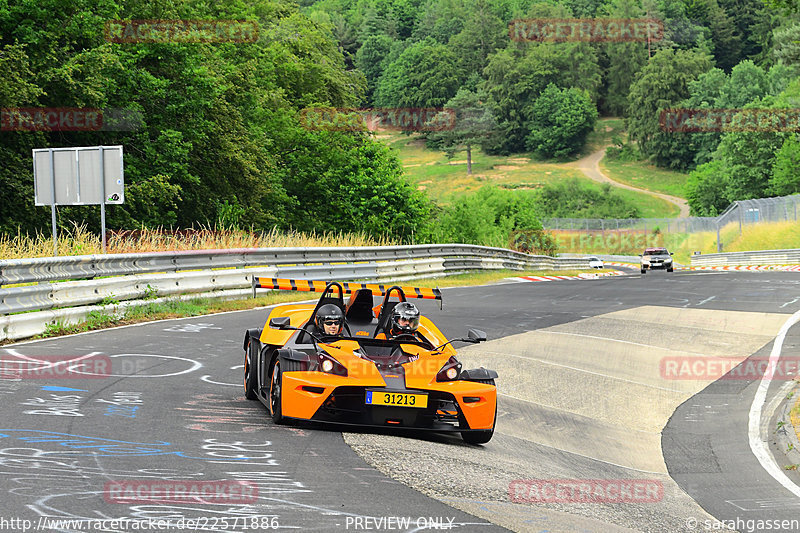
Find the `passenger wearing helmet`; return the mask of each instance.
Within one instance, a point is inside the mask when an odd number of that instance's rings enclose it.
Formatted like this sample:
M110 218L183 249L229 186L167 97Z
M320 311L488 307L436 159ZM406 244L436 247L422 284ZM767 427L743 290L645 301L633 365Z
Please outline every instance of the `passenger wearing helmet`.
M420 322L420 312L414 304L409 302L400 302L393 308L390 320L389 338L393 338L403 334L408 335L415 336Z
M334 335L338 336L342 333L344 322L344 314L339 306L332 304L324 304L317 311L315 321L318 331L325 335Z

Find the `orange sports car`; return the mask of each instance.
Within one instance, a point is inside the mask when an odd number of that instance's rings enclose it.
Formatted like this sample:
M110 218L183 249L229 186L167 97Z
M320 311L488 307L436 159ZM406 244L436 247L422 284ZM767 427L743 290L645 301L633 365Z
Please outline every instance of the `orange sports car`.
M476 343L486 340L486 333L470 328L467 338L448 340L432 322L406 301L410 298L442 299L439 289L267 278L254 278L253 291L258 288L322 292L317 304L288 304L273 308L263 329L247 329L244 339L244 386L246 398L264 402L276 424L291 420L304 420L367 427L397 427L444 432L459 432L466 443L485 444L492 438L496 417L496 372L484 368L465 370L457 359L452 341ZM415 326L398 335L392 326L401 308L417 312ZM334 315L330 321L320 320L322 313Z

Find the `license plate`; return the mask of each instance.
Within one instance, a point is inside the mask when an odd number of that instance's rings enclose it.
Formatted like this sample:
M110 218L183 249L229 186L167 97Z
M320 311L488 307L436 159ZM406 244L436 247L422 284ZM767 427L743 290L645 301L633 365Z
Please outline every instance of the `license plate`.
M423 408L427 407L427 395L423 394L395 393L379 391L367 391L365 403L369 405L381 405L407 407L419 408Z

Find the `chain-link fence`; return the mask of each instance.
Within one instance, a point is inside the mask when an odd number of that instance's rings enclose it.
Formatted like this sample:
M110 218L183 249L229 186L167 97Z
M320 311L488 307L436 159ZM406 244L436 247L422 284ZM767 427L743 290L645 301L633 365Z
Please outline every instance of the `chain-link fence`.
M705 232L719 232L720 229L732 224L738 224L740 231L744 225L772 222L798 221L798 204L800 204L800 194L789 196L736 201L717 217L655 218L625 219L592 219L558 218L542 219L543 228L551 230L598 231L628 231L633 230L646 232L677 233L687 234Z

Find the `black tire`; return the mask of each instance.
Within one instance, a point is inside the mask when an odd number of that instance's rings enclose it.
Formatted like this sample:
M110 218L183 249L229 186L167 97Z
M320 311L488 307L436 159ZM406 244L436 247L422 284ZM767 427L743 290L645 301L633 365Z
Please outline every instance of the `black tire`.
M497 408L496 406L494 419L492 429L479 431L462 431L461 434L462 438L466 443L475 445L480 444L484 444L490 441L493 435L496 422L497 412ZM474 380L477 382L487 384L494 386L495 382L493 378L486 380Z
M245 397L249 400L258 400L257 391L257 358L255 353L256 345L252 338L248 338L248 343L245 351L244 366L244 383Z
M271 374L269 390L269 404L270 412L273 422L277 424L282 424L285 420L282 414L281 404L282 398L282 376L283 372L281 366L280 359L276 358Z
M667 271L668 272L670 273L674 271L674 269L672 268L668 268Z
M641 273L642 274L646 274L647 270L645 269L640 269Z

